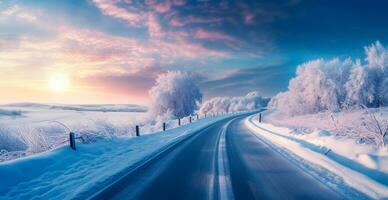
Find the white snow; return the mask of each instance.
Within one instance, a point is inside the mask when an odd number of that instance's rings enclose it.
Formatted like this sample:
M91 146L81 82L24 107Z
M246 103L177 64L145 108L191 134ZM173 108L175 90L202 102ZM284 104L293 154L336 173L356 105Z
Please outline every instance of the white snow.
M96 187L103 185L120 172L130 169L149 159L158 152L189 136L196 131L201 129L217 121L228 117L228 115L218 117L202 119L189 124L176 128L139 137L124 137L98 141L90 144L78 144L78 151L73 151L69 147L65 146L39 154L23 158L0 163L0 196L5 199L30 199L34 198L45 199L71 199L82 193Z
M103 138L110 138L128 135L133 135L135 125L140 124L147 120L143 107L132 105L77 105L41 104L23 103L21 104L12 104L0 106L1 110L6 110L7 114L0 115L0 162L41 152L58 147L65 144L68 137L69 129L87 140L86 142L91 142Z
M258 123L258 115L246 119L245 123L248 127L255 132L258 137L267 141L281 153L286 154L285 156L294 160L296 164L305 166L310 165L309 169L316 172L311 173L321 174L315 177L321 178L326 177L322 181L327 182L330 178L327 171L335 174L338 178L334 177L331 182L341 181L375 199L388 197L388 158L388 154L386 149L378 149L372 144L358 143L352 138L344 136L339 136L327 130L320 130L316 127L324 126L325 122L318 123L319 119L315 116L306 116L302 119L296 120L300 123L294 123L294 128L286 128L273 125L269 123ZM282 121L275 117L281 115L273 115L271 119L271 111L266 111L263 116L265 122L270 121ZM295 129L295 124L302 125L308 124L306 129ZM312 132L305 131L311 128L314 128Z

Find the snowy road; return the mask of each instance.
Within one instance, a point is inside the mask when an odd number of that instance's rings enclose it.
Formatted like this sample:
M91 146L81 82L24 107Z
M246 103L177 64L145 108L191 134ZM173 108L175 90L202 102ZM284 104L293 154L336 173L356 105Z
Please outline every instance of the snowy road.
M303 171L281 155L255 137L245 126L243 122L245 115L220 121L205 129L193 135L183 142L160 154L157 158L153 159L94 196L93 199L343 199L343 198L314 178Z

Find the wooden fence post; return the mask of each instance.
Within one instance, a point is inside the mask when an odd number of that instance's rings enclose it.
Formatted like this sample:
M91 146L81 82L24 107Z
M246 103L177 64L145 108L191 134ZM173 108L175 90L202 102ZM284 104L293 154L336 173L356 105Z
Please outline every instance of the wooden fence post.
M193 122L192 121L191 115L189 118L189 123Z
M137 124L136 127L136 136L140 136L139 126Z
M182 119L178 118L178 126L181 126L181 120Z
M262 115L263 114L259 113L259 123L263 122L262 121Z
M164 121L163 126L163 131L167 130L166 129L166 123Z
M76 150L75 135L75 133L71 132L69 134L70 147L74 150Z

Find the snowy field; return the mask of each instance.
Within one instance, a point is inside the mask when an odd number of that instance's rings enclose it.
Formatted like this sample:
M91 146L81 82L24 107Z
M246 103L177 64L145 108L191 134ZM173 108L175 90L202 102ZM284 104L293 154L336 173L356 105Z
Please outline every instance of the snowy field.
M361 139L370 134L361 132L367 130L360 128L363 124L363 120L369 120L369 114L365 110L337 113L335 117L331 114L323 113L312 115L303 115L295 117L289 117L270 110L263 113L263 123L259 123L259 119L258 114L246 121L247 126L256 132L261 137L269 141L280 152L300 165L313 173L326 173L329 171L339 177L337 181L344 182L349 185L356 188L374 198L384 198L388 197L388 152L386 147L379 147L371 140ZM369 112L374 112L378 116L387 117L388 109L376 109ZM323 176L329 179L331 176ZM321 180L325 182L329 180Z
M12 104L0 106L0 162L41 152L67 144L68 135L69 129L85 139L85 143L102 138L109 138L134 134L134 126L146 122L147 115L145 107L134 105L60 105L58 104L52 105L25 103L19 104Z

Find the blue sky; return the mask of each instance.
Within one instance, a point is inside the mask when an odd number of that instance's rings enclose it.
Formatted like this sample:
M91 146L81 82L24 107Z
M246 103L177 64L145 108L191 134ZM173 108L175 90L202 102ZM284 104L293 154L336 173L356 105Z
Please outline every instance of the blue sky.
M0 85L2 102L29 101L71 103L142 103L148 100L148 91L157 75L167 70L180 70L194 73L205 97L243 95L250 91L256 90L268 97L286 89L289 81L294 75L297 66L311 59L341 57L363 57L363 47L378 40L384 44L388 43L388 1L306 1L300 0L278 1L195 1L177 0L161 1L151 0L143 1L121 0L34 0L0 0ZM52 86L58 84L58 80L63 80L59 84L68 84L66 89Z

